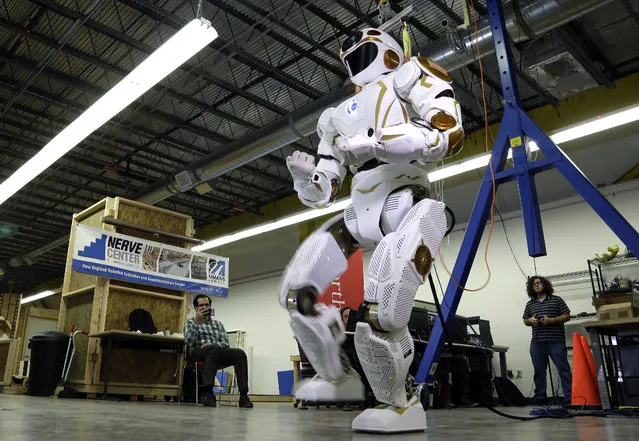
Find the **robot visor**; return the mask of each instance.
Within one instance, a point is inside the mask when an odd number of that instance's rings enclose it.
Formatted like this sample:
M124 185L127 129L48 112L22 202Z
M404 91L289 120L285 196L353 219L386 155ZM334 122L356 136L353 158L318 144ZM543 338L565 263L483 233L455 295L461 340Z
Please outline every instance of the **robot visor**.
M344 60L350 69L352 77L360 73L374 62L378 54L378 46L373 42L365 42L344 58Z

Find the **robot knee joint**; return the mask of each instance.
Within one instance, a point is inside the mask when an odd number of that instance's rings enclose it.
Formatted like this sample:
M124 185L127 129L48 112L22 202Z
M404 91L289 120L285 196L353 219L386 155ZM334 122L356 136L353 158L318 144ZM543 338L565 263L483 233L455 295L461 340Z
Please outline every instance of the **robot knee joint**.
M317 302L317 292L311 287L306 287L299 289L289 289L287 296L286 303L288 311L296 310L301 314L307 316L312 315L316 315L315 306Z
M366 323L370 325L373 330L380 332L385 332L385 329L382 328L379 322L379 305L376 303L363 302L360 306L358 310L358 321Z

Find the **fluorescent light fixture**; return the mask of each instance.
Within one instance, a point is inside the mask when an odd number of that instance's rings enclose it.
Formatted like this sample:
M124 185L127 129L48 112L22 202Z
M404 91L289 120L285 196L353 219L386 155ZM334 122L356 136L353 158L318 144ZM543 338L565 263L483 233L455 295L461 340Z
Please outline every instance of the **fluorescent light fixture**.
M631 108L614 113L610 115L579 124L567 129L562 130L550 136L551 140L558 145L567 142L584 137L629 123L639 121L639 105ZM460 174L469 171L485 167L489 164L490 153L486 153L465 160L447 165L428 174L429 180L433 182ZM540 149L534 141L529 141L529 148L530 152L534 152ZM508 159L512 159L512 150L508 151Z
M194 251L202 251L298 223L343 210L351 204L351 199L347 198L340 201L327 208L315 210L310 209L301 213L272 222L215 239L193 248ZM558 132L549 137L557 144L563 143L639 120L639 105L625 110L617 112L608 116L595 119ZM428 174L429 181L433 182L474 170L487 167L491 155L487 153L458 162L447 165ZM540 149L532 140L529 144L529 150L533 152ZM508 154L508 159L512 158L512 149Z
M318 209L312 209L306 210L298 214L290 216L271 222L214 239L205 243L192 248L192 250L197 252L206 250L217 247L246 238L279 229L333 213L345 210L351 203L351 198L347 198L339 201L326 208Z
M188 60L216 38L218 34L208 21L203 19L194 19L174 35L117 84L108 91L75 120L57 135L35 155L0 185L0 204L3 203L60 158L152 87Z
M28 297L22 298L21 302L19 303L24 304L29 303L38 300L55 294L60 291L45 291Z

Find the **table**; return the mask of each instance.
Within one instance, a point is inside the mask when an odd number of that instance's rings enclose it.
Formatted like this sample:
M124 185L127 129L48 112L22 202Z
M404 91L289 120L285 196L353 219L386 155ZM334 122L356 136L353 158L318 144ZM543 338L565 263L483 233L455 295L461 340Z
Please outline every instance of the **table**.
M103 348L106 344L106 349L104 361L105 370L104 375L104 384L103 397L107 398L108 383L110 367L110 360L112 349L114 344L118 347L128 347L148 349L168 349L173 350L177 353L183 352L184 348L184 337L179 337L167 336L116 330L112 330L91 334L88 336L101 339Z
M500 368L500 373L502 378L507 378L508 373L506 357L506 354L509 349L509 346L494 345L490 347L478 347L477 345L464 343L453 343L453 347L463 350L483 350L491 353L495 353L495 352L499 354ZM414 342L424 345L428 345L428 341L414 339Z
M495 352L499 354L500 366L500 373L502 378L507 378L508 373L506 357L506 353L509 349L509 346L494 345L489 348L481 348L490 352ZM300 355L290 355L290 361L293 362L294 380L294 384L298 383L300 379L301 359ZM457 343L453 343L453 347L466 350L480 350L477 346L471 344ZM428 341L414 339L414 342L419 344L426 345ZM348 336L354 336L354 332L348 331L344 333Z
M602 409L607 410L612 409L611 394L611 390L612 386L610 380L615 380L617 375L613 366L614 362L610 357L606 358L607 347L612 346L617 347L616 341L608 346L606 343L606 337L616 337L621 331L639 331L639 316L634 318L607 320L600 320L583 323L584 328L589 332L595 367L597 373L602 372L604 375L597 375L597 379Z
M12 339L4 339L0 340L0 386L9 386L11 382L12 373L17 350L18 342L16 339L10 338Z
M301 377L301 356L299 355L291 355L290 357L290 361L293 362L294 381L294 385L295 385L300 381Z

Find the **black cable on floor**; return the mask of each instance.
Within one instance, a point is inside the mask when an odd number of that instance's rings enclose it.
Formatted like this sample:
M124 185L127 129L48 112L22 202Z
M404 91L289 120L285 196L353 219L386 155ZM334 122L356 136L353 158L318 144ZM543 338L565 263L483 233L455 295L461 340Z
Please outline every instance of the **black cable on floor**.
M550 413L528 417L511 415L500 411L491 406L486 405L486 408L498 415L507 418L522 421L528 421L545 418L571 418L575 416L571 414L561 416ZM439 300L431 274L429 272L429 281L437 311L437 313L442 325L442 329L452 349L453 346L452 340L448 331ZM485 357L488 362L492 364L489 358L482 347L476 343L472 343L479 349L481 354ZM476 335L479 336L472 326L470 327ZM453 317L456 321L457 319L453 314Z

